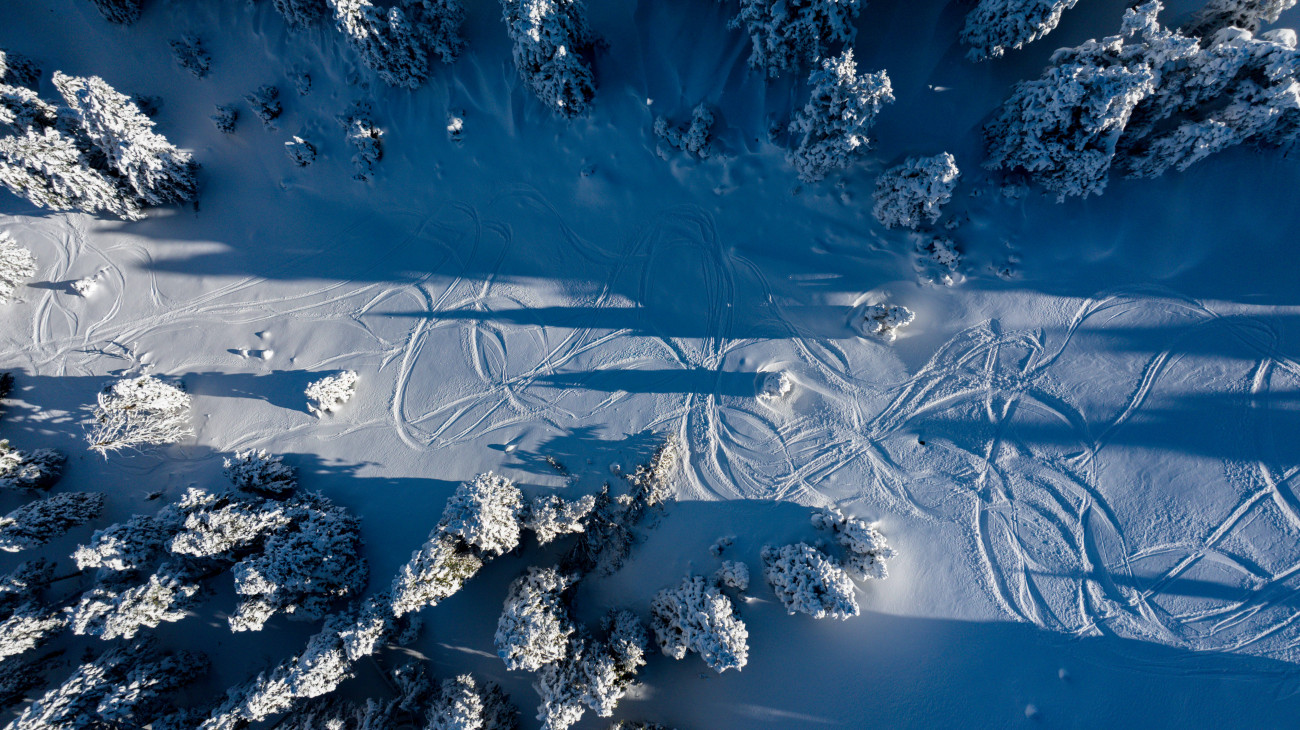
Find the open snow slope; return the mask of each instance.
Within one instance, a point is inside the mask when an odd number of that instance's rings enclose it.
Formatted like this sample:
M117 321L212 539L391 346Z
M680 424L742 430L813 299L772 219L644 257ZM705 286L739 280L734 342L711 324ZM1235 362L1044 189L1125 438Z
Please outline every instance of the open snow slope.
M29 447L56 446L74 455L60 488L106 491L111 519L145 508L144 493L215 482L222 453L253 446L284 454L317 487L361 516L375 583L382 583L424 538L456 483L492 468L535 490L589 490L644 455L652 432L681 434L691 453L677 504L624 571L594 589L594 603L637 607L689 570L714 570L707 546L722 534L739 536L728 557L749 562L756 584L741 614L751 628L751 663L740 673L704 677L698 659L651 661L643 690L616 713L693 728L1057 726L1289 727L1300 708L1300 539L1300 359L1300 303L1289 247L1298 223L1296 161L1237 149L1155 182L1114 180L1102 198L1058 204L1032 190L1005 189L981 171L980 125L1016 80L1036 75L1052 49L1115 31L1124 2L1083 2L1049 38L997 62L972 66L956 41L965 6L934 1L869 3L855 47L860 70L888 69L898 100L879 116L876 149L851 173L801 187L767 133L806 93L793 77L769 83L746 68L747 45L715 3L687 0L593 3L591 26L609 42L595 60L599 89L591 114L568 124L551 118L517 81L496 2L471 3L466 55L414 93L387 89L369 76L329 26L290 34L267 2L152 3L134 27L111 27L83 0L0 3L0 46L40 60L47 97L51 71L101 76L123 92L161 96L160 131L203 164L201 203L131 224L48 212L0 195L0 226L37 254L41 272L0 315L0 368L18 374L20 403L5 418L2 435ZM757 576L761 545L811 537L805 506L832 504L876 520L902 555L860 597L865 616L842 623L786 616ZM907 157L952 151L964 174L947 213L970 220L950 233L963 253L960 285L931 284L907 234L883 231L870 216L873 175ZM79 444L81 409L114 374L143 370L180 377L195 400L195 443L102 461ZM533 691L490 653L502 588L523 566L505 559L436 612L420 646L442 676L466 669L503 682L529 719ZM159 630L169 641L201 643L218 658L216 675L193 696L212 696L299 648L308 628L274 621L268 636L191 631L186 622ZM357 98L371 99L386 138L374 181L355 182L336 114ZM659 148L650 126L660 113L683 122L700 100L717 109L720 153L702 162ZM219 133L207 117L265 82L279 85L286 112L269 131L246 111L234 136ZM332 419L309 416L301 391L311 379L347 368L362 374L356 398ZM903 303L918 316L893 345L857 337L849 322L857 305ZM212 74L198 81L171 62L168 40L197 32L213 57ZM756 399L763 373L785 370L796 385L786 400ZM297 134L322 153L311 167L295 168L282 149ZM101 283L88 299L72 294L70 282L94 274ZM297 68L313 77L310 94L297 96L287 74ZM464 118L464 142L447 139L448 113ZM1196 4L1176 1L1163 17L1185 17Z

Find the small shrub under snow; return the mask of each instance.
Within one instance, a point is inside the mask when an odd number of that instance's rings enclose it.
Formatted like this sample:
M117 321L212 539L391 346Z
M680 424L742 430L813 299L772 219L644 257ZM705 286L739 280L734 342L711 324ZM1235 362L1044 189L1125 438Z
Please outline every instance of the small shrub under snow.
M703 576L686 577L678 586L660 591L653 600L651 606L651 627L661 650L665 655L680 660L690 651L697 652L709 667L720 673L731 668L742 669L748 661L748 633L744 622L738 618L730 599L714 586L707 585Z
M239 115L239 108L232 104L216 105L216 112L210 117L219 131L223 133L230 134L234 133Z
M278 100L279 92L277 87L270 85L264 85L244 97L253 112L263 123L269 129L275 129L274 120L282 114L282 106Z
M750 574L748 566L744 563L737 561L724 561L722 565L715 573L713 577L714 583L723 587L734 589L741 592L747 591L750 581Z
M885 537L875 526L857 518L845 515L837 509L829 508L816 511L811 519L813 526L819 529L831 532L844 552L843 565L849 573L860 580L873 579L884 579L888 577L886 560L896 556L897 552L887 545Z
M864 336L875 337L891 343L897 338L897 330L908 325L913 321L916 315L904 306L876 304L864 307L859 314L855 317L854 326L857 331Z
M236 452L232 458L225 458L223 462L225 475L229 478L236 489L275 497L284 496L290 493L296 488L297 484L293 468L282 463L282 458L259 449Z
M703 158L709 157L713 151L710 136L712 126L714 122L714 115L706 104L701 103L693 109L691 122L686 127L672 126L666 117L658 117L654 124L654 133L674 147L688 153Z
M308 399L308 410L319 417L323 417L328 413L333 413L338 410L351 399L354 394L359 375L354 371L345 371L336 375L327 377L309 384L305 391L305 395Z
M297 166L304 167L310 165L315 161L317 153L315 147L309 142L297 136L293 136L290 141L285 142L285 150L287 155Z

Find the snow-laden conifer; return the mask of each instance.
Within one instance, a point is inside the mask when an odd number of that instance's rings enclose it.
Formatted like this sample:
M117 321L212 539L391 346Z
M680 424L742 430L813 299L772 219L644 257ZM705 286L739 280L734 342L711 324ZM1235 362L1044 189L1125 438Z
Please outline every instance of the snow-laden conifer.
M856 21L862 4L861 0L740 0L740 12L731 25L744 29L751 39L750 66L766 70L768 76L777 77L781 72L804 68L829 55L831 45L851 44L856 36Z
M520 77L539 100L550 110L564 117L573 117L584 113L595 94L594 74L579 52L589 43L589 33L586 23L586 6L584 0L501 0L508 33L513 43L513 57Z
M662 654L681 660L690 651L697 652L709 667L720 673L731 668L742 669L748 661L748 633L744 623L737 615L730 599L717 588L708 585L703 577L689 575L677 587L661 590L651 602L651 626Z
M873 215L887 228L904 227L914 229L935 223L941 215L941 207L949 201L960 173L952 155L947 152L931 157L909 158L902 163L883 172L877 179L874 194Z
M102 511L105 500L104 495L97 493L69 492L56 494L24 505L0 518L0 551L17 552L39 546L62 534L99 516Z
M790 129L795 145L786 156L804 182L814 182L822 179L832 170L849 166L854 158L870 145L868 134L876 116L884 105L894 101L890 80L884 71L859 76L851 48L836 57L823 60L820 68L813 71L808 79L811 89L809 102L795 113Z

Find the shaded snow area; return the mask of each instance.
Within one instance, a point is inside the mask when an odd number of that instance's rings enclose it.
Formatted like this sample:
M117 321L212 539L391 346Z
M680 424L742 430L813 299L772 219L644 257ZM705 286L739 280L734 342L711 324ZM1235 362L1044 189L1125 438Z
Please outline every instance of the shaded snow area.
M505 728L642 728L1293 727L1300 708L1300 304L1293 267L1300 169L1286 137L1300 127L1294 2L1170 2L1129 12L1121 0L1039 2L662 0L467 2L457 41L455 2L16 0L0 3L1 87L0 118L0 163L34 153L83 187L21 197L0 186L0 373L0 559L0 726L12 728ZM145 143L112 147L112 137L152 119ZM815 7L784 26L774 6ZM114 128L113 105L139 114ZM1171 33L1203 28L1204 43Z

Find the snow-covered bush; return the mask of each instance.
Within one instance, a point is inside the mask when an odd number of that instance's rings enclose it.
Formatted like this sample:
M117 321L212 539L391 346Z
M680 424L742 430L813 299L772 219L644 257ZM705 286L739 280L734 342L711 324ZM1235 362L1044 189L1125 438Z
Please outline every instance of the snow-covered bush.
M849 575L838 562L807 543L800 543L779 548L768 546L763 549L764 577L791 616L799 611L819 620L827 616L843 619L859 615L859 608L854 596L855 587Z
M1072 9L1079 0L980 0L967 16L965 25L961 33L961 40L970 47L968 58L974 61L1001 57L1007 50L1018 49L1045 36L1057 27L1064 11Z
M72 629L75 634L94 636L104 640L120 638L131 639L144 628L155 628L162 623L180 621L186 617L200 586L184 569L169 563L139 584L105 584L88 591L72 611Z
M295 69L289 72L290 79L299 95L304 96L311 92L312 86L312 78L305 70L299 69ZM322 5L324 0L320 0Z
M575 117L585 111L595 93L595 81L591 69L579 54L588 43L589 34L585 18L586 9L585 0L502 0L504 18L513 46L513 58L521 79L548 109L565 117Z
M733 27L742 27L751 39L750 67L765 69L768 75L774 77L785 71L805 67L829 55L830 44L851 44L856 35L855 21L860 12L861 0L741 0L739 14L732 22Z
M106 456L109 452L142 446L177 443L192 434L188 421L191 402L190 396L179 388L165 383L154 377L144 375L120 380L104 389L99 395L87 436L89 448Z
M0 660L19 655L43 645L65 628L68 623L68 617L62 611L46 607L34 602L28 602L14 609L12 613L0 623Z
M397 618L426 606L434 605L457 592L483 565L483 560L472 552L455 538L443 536L436 531L430 538L399 571L393 582L392 589L393 612Z
M748 661L748 633L744 623L737 616L731 600L717 588L708 585L703 577L689 576L676 587L660 591L651 603L651 626L661 651L666 655L679 660L689 651L697 652L709 667L720 673L731 668L742 669Z
M449 112L447 116L447 126L448 140L454 143L459 144L463 142L464 136L464 126L463 111Z
M8 440L0 440L0 490L46 490L60 479L66 458L62 453L51 449L40 449L29 452L22 452L11 447Z
M740 592L747 592L750 581L750 574L748 566L744 563L737 561L723 561L721 567L714 573L713 582L717 586L734 589Z
M210 117L219 131L226 134L231 134L235 132L239 111L238 107L232 104L216 105L216 113Z
M931 265L939 270L938 278L946 285L952 285L960 279L959 272L961 257L952 240L946 236L926 235L919 235L916 240L916 250L924 264Z
M52 79L79 127L79 134L84 135L92 147L104 156L107 168L121 177L142 202L151 205L163 205L194 200L197 196L196 174L198 167L191 155L177 148L153 130L154 124L130 98L118 92L98 77L71 77L56 71Z
M354 150L352 161L354 168L354 179L367 180L372 176L375 164L382 158L381 140L383 132L374 126L369 103L355 101L346 112L336 117L345 130L346 141Z
M844 515L839 509L829 508L816 511L811 517L812 525L818 529L831 532L844 552L842 563L849 573L860 580L888 578L886 560L896 556L896 551L888 546L885 538L874 525L853 517Z
M1234 27L1257 32L1262 24L1276 22L1282 13L1296 5L1298 0L1209 0L1181 30L1184 34L1208 39L1221 29Z
M536 671L545 665L560 661L566 656L569 638L576 630L565 605L563 593L575 583L573 577L562 574L556 567L529 568L527 572L511 584L498 624L494 641L499 655L509 670Z
M151 516L135 515L125 521L97 531L93 534L89 543L78 546L72 556L79 570L97 569L105 573L135 574L147 568L161 552L171 532L163 520Z
M330 12L325 0L273 0L273 5L283 18L288 26L293 29L301 29L309 26L317 22Z
M139 18L142 10L142 0L91 0L102 16L111 23L120 24L131 24Z
M896 305L875 304L864 307L854 320L853 324L855 329L863 336L869 336L878 338L891 343L896 339L898 330L911 324L915 317L914 313L905 307Z
M832 169L848 167L854 156L867 148L870 142L868 134L877 114L884 105L894 101L890 80L884 71L858 76L851 48L837 57L823 60L821 67L810 74L811 96L807 104L795 113L790 129L796 143L786 156L803 181L810 182L821 180Z
M520 539L520 519L523 506L521 493L509 479L489 472L480 475L471 482L462 483L448 500L438 528L442 534L457 538L485 559L495 558L518 547Z
M103 494L74 492L58 494L26 504L0 518L0 551L17 552L39 546L60 535L99 516L103 509L105 498Z
M201 78L207 74L210 68L211 58L202 45L200 39L196 36L188 34L181 38L170 42L173 54L173 58L177 65L187 70L197 78Z
M308 385L305 391L308 402L308 411L322 418L328 413L333 414L351 399L354 394L359 375L354 371L344 371L336 375L329 376L313 382Z
M567 501L555 494L538 496L530 502L522 525L534 533L540 545L545 545L562 535L581 533L585 528L585 520L597 504L595 495L587 495L575 500Z
M885 171L877 178L874 196L873 215L887 228L904 227L915 229L936 222L941 214L940 208L949 201L960 173L951 154L943 153L932 157L909 158L903 163Z
M0 137L0 182L13 193L37 206L54 210L77 210L89 213L105 212L125 220L137 220L144 217L138 201L124 190L125 186L90 167L87 158L72 139L53 128L31 128L20 134Z
M282 463L282 457L273 455L262 449L237 451L233 457L223 459L224 473L231 481L234 487L240 490L273 497L283 497L292 492L297 485L294 469Z
M402 0L401 4L413 28L414 34L427 50L438 56L443 63L454 62L463 49L465 42L461 35L461 29L465 16L465 12L462 0Z
M282 113L283 109L278 99L279 95L278 87L271 85L263 85L243 97L252 111L264 125L267 129L276 130L275 121Z
M385 11L366 0L326 0L333 9L337 26L366 66L376 72L382 81L391 86L413 89L421 85L428 76L428 60L425 51L417 41L414 29L401 8L394 6Z
M313 163L316 158L316 149L311 143L297 136L293 136L290 141L285 142L285 150L287 155L297 166L304 167Z
M517 711L501 688L493 682L480 686L470 674L464 674L445 680L431 698L423 727L427 730L514 730L518 725Z
M97 276L89 276L73 281L70 285L74 293L84 298L90 297L98 287L99 283Z
M702 158L708 158L712 152L710 137L711 128L715 120L712 112L706 104L702 103L693 108L691 123L685 127L672 126L665 116L657 118L654 124L654 133L673 147Z

